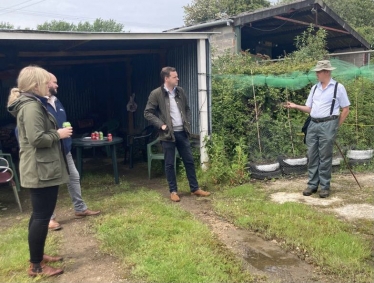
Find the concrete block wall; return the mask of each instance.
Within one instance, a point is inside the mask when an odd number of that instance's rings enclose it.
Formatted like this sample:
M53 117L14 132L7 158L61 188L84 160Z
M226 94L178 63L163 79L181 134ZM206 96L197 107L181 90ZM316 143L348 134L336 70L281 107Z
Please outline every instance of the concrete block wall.
M237 48L236 46L237 42L235 32L235 30L233 26L219 26L221 27L216 27L212 30L209 31L214 32L219 32L219 34L215 34L211 35L210 40L210 42L212 49L213 56L216 57L223 54L228 51L233 54L237 53Z
M333 58L348 62L357 66L358 67L360 67L367 64L368 62L368 58L369 58L367 53L357 53L355 54L349 54L343 55L331 56L331 58ZM364 49L357 48L355 49L345 49L335 50L334 54L335 53L354 52L356 51L359 52L359 51L363 51Z

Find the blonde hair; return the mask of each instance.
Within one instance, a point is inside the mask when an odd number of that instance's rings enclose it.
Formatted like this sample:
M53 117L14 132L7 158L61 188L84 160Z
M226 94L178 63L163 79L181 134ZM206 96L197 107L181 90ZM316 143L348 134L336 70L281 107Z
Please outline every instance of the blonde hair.
M29 66L22 69L19 74L17 81L17 87L11 89L8 99L8 106L14 102L15 100L19 98L21 92L26 92L33 93L40 96L44 96L48 95L48 88L44 87L50 80L50 74L44 69L40 67L34 66Z

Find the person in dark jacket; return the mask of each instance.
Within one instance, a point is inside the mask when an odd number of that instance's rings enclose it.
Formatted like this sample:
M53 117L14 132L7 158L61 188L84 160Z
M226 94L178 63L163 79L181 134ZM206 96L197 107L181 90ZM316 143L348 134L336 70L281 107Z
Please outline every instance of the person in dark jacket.
M75 165L71 154L71 150L72 142L71 137L63 140L64 149L69 170L69 181L67 185L70 196L74 206L75 214L75 218L81 218L87 216L97 215L100 214L100 211L93 211L88 209L85 203L82 198L80 181L80 177ZM49 89L48 102L47 106L47 110L56 118L59 128L63 128L63 123L68 121L65 110L61 102L56 97L58 88L57 79L54 74L50 73L50 81L48 85ZM52 230L56 230L61 229L62 226L55 220L55 213L51 219L48 227Z
M20 160L19 165L21 184L23 188L30 188L32 211L29 223L28 238L30 257L30 267L27 272L31 276L43 275L52 276L63 273L62 269L50 267L45 263L62 260L62 257L52 257L44 254L45 243L48 232L48 223L56 205L59 185L68 182L68 172L66 160L60 140L68 138L72 135L72 127L67 127L62 129L58 127L56 119L47 110L47 96L49 92L48 85L50 78L49 73L40 67L29 66L22 69L17 80L17 88L12 88L8 100L8 111L16 117L19 136L19 143L20 149L19 154Z
M164 67L161 71L161 77L163 84L160 88L155 89L150 93L144 113L144 117L159 130L159 139L161 142L164 154L166 177L169 185L170 197L172 201L179 202L181 198L177 195L178 190L174 166L175 168L175 150L177 149L181 157L184 164L191 192L193 195L205 197L211 194L199 188L194 166L194 162L189 141L191 113L184 90L178 86L179 79L175 68L171 67Z

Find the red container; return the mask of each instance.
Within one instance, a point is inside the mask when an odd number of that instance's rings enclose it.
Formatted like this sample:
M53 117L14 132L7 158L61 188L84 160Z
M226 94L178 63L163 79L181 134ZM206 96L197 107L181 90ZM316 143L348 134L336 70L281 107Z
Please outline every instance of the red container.
M112 139L112 134L108 133L107 137L109 142L111 142L113 138Z
M91 140L95 140L96 139L96 135L93 131L93 133L91 133Z

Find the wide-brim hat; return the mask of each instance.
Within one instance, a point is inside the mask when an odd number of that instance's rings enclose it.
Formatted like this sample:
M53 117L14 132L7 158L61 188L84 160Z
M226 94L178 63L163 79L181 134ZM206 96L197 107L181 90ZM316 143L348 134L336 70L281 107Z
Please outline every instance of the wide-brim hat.
M316 66L315 67L312 71L317 71L328 70L330 71L336 69L336 68L331 66L331 64L329 60L321 60L323 61L318 61Z

